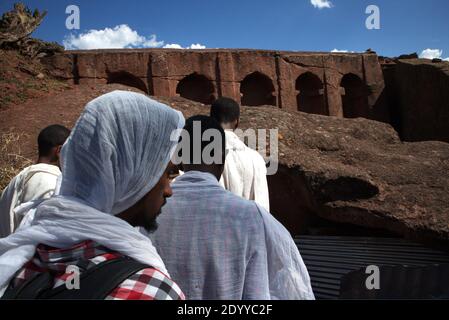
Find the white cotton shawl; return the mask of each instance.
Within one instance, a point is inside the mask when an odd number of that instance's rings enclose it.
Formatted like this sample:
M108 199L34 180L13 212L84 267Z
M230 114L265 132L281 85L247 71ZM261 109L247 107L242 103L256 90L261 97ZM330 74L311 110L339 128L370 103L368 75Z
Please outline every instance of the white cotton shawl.
M184 118L181 113L140 94L123 91L113 91L89 102L61 151L62 177L59 195L48 200L39 205L30 224L19 228L16 233L0 240L0 296L3 294L15 273L28 261L33 257L37 245L41 243L55 247L64 248L89 239L143 263L153 266L168 275L164 264L149 238L145 236L126 222L113 216L134 205L156 185L165 170L177 144L179 131L184 126Z
M245 199L254 201L268 211L270 210L269 203L269 194L266 173L267 175L267 171L263 157L256 151L246 146L234 132L226 129L226 150L227 154L224 169L220 183L225 189Z
M30 201L37 201L47 199L53 195L55 188L57 179L61 173L57 166L41 163L29 166L21 171L18 175L13 178L0 196L0 238L6 237L15 231L22 220L22 215L16 213L16 208Z
M158 220L160 228L151 236L173 279L182 289L188 299L204 300L313 300L314 296L308 271L293 239L285 227L260 205L243 199L223 189L212 174L198 171L189 171L182 176L172 185L174 196L169 198Z

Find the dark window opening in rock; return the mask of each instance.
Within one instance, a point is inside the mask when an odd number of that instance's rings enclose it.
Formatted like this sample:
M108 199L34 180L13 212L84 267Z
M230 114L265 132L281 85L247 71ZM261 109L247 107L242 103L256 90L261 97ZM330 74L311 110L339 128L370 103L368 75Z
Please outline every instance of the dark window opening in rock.
M357 76L353 74L348 74L343 77L341 82L342 94L342 102L344 117L347 118L368 117L368 91L367 87L363 81Z
M272 80L264 74L257 72L255 72L245 77L241 84L240 90L241 94L241 104L245 106L252 106L271 105L276 106L276 98L274 94L275 90Z
M297 96L297 103L298 111L314 114L325 115L329 115L329 113L325 101L324 91L324 87L322 82L319 77L312 73L308 72L297 78L296 84L296 88L299 92Z
M205 76L194 73L180 80L177 86L176 93L182 97L187 99L205 104L210 104L216 99L214 94L215 90L213 83Z
M147 86L143 80L126 71L120 71L118 72L114 72L108 73L107 83L109 84L116 83L121 84L139 89L147 94L148 94L148 91Z

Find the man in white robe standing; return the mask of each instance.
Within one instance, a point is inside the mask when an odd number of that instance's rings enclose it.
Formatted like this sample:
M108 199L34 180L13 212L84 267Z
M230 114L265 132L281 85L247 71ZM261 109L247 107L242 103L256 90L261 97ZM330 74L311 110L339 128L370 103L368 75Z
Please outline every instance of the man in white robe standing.
M21 171L18 175L14 177L8 185L3 191L0 198L0 238L6 237L15 231L20 224L23 217L15 212L16 208L25 203L47 199L51 197L55 190L57 179L61 172L59 167L60 151L62 146L70 134L70 130L63 126L59 125L51 125L42 130L38 137L38 146L39 154L36 164L29 166Z
M185 173L172 184L173 195L167 202L158 218L159 229L151 236L156 247L173 279L182 287L187 299L200 300L258 300L281 299L314 299L309 275L297 248L288 231L267 211L255 202L244 199L224 189L218 182L222 174L225 160L225 134L221 125L209 116L196 116L187 120L184 128L188 135L183 136L180 145L182 153L182 167ZM212 145L213 159L205 159L204 155L210 154ZM195 126L201 132L195 132ZM211 139L204 139L208 134Z
M267 171L265 162L262 156L256 151L246 146L233 131L238 128L240 117L240 107L238 103L230 98L223 97L218 99L212 104L210 114L212 118L219 122L225 131L226 137L226 148L227 154L223 174L220 183L225 189L248 200L252 200L259 204L268 211L270 211L268 186L266 177Z

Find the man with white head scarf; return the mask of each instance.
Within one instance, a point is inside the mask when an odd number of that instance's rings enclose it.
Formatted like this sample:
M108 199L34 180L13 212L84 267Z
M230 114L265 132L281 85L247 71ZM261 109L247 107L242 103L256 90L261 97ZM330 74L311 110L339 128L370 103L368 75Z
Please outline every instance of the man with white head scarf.
M30 281L37 275L52 274L51 287L38 298L52 297L49 293L61 288L72 274L67 267L76 266L81 273L80 291L89 286L89 278L83 277L83 273L92 275L93 268L110 261L120 261L140 263L140 268L127 276L101 298L112 299L184 299L184 295L178 286L171 280L163 262L148 237L141 234L135 227L143 227L149 231L155 228L155 221L166 198L172 195L169 179L173 166L170 161L178 140L177 129L183 128L184 120L182 114L141 94L122 91L115 91L104 95L88 103L61 152L62 177L59 195L47 200L37 207L31 223L18 229L15 234L0 240L0 295L4 298L26 296L24 287L33 285ZM107 280L100 283L101 287L107 285ZM95 297L95 293L89 292L88 297Z

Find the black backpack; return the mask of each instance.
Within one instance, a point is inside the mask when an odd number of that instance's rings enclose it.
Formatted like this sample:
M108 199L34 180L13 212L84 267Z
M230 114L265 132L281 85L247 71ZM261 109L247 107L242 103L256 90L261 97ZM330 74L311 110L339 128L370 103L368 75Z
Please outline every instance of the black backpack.
M13 289L8 288L1 299L5 300L12 299L58 299L63 300L72 299L76 300L83 299L92 299L103 300L118 286L129 277L137 272L150 266L138 262L126 257L116 258L118 259L107 260L87 270L80 275L80 284L79 289L75 289L69 290L64 284L53 289L54 279L52 275L48 272L40 273Z

